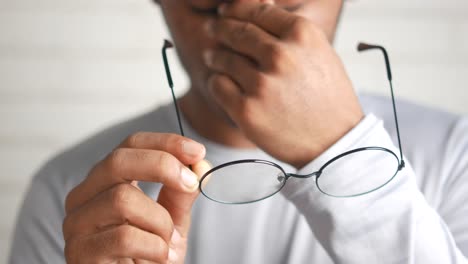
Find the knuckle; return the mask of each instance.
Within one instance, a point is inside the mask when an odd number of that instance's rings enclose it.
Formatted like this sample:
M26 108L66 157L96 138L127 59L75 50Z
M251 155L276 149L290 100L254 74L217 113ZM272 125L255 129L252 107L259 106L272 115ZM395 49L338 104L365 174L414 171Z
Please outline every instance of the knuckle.
M74 204L73 204L72 200L73 202L73 194L75 189L74 189L68 193L65 199L65 211L66 213L70 213L73 209Z
M165 149L164 150L171 146L171 143L172 139L174 136L170 134L164 134L157 140L159 140L159 144L161 147L161 149Z
M247 23L243 23L239 28L238 31L239 35L245 35L249 33L254 27L254 25L252 23L248 22Z
M151 155L151 151L149 150L144 149L140 149L136 151L132 151L132 153L137 161L139 161L143 162L149 159Z
M307 41L309 35L311 31L315 31L312 29L311 23L305 18L297 16L293 21L292 21L289 32L289 37L296 41L303 42Z
M223 75L217 74L213 76L211 80L214 87L218 87L223 86L223 77L224 79Z
M119 184L110 191L110 200L112 208L117 211L123 216L125 217L127 212L128 212L128 207L131 203L133 198L133 187L132 187L128 184Z
M253 82L255 86L255 91L257 91L258 95L262 96L261 95L268 89L269 85L269 81L266 75L260 72L256 74L255 75Z
M123 225L119 227L115 230L115 231L113 240L115 248L119 251L128 253L132 247L134 241L137 241L137 234L136 229L132 227L129 225Z
M158 237L157 238L154 242L155 254L156 255L155 258L161 261L164 260L166 260L169 252L169 246L162 238Z
M255 81L256 86L261 89L263 89L268 86L269 81L267 76L263 73L259 72L260 73L256 74Z
M65 257L67 263L73 264L78 263L96 263L96 259L98 256L98 251L99 251L94 243L90 242L87 238L83 237L74 237L74 238L66 240L64 246L63 253Z
M159 166L164 173L161 173L159 176L162 183L167 183L170 177L175 179L175 178L180 167L180 165L176 159L170 154L166 152L160 152L160 154L157 159L156 164L156 166Z
M257 17L261 19L265 16L265 14L269 12L271 10L272 6L268 4L263 3L257 8L253 10L252 9L251 17Z
M170 214L164 207L160 206L160 210L158 220L161 227L161 235L164 240L169 241L171 234L172 236L172 232L174 229L174 224L172 218Z
M144 135L144 132L136 132L127 137L124 141L124 145L129 146L127 147L133 148L137 146L138 146L138 142L140 138Z
M244 42L247 37L249 33L253 28L254 26L250 22L246 22L239 25L237 26L232 29L232 34L230 34L231 38L231 42L234 44Z
M109 171L113 172L118 171L124 162L126 158L127 154L127 150L122 148L117 148L110 153L105 163L106 163L106 167Z
M66 215L63 221L62 226L62 230L65 240L66 241L73 228L74 219L69 215Z
M65 242L64 250L64 254L66 261L66 263L70 263L72 264L76 263L80 263L83 259L79 257L81 252L79 240L75 239L70 239L66 241Z
M280 72L285 61L286 55L287 57L287 52L283 46L276 44L269 44L266 48L268 55L269 53L268 59L269 57L269 68L274 72Z
M159 141L160 148L162 151L166 151L171 153L177 151L181 151L182 149L182 144L184 140L184 138L183 137L176 134L161 134L161 138L160 136Z
M171 134L166 137L165 137L167 141L167 145L166 149L171 150L176 150L180 152L178 153L183 153L183 151L182 146L183 148L183 143L185 140L184 138L178 135L172 134Z
M111 251L117 252L121 255L126 256L132 255L136 252L142 250L138 247L147 246L140 243L143 241L148 241L149 237L141 236L140 229L133 227L129 225L122 225L117 228L113 233L113 237L111 239L110 246L114 249ZM151 255L147 256L153 260L162 261L166 261L169 251L169 246L167 242L158 236L151 236L151 244L152 250Z

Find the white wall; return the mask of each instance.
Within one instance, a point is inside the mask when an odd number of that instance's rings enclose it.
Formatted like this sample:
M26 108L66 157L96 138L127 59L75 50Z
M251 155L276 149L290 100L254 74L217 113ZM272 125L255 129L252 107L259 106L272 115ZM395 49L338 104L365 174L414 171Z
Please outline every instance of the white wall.
M119 0L0 0L0 188L0 263L5 262L15 216L28 181L35 170L52 154L103 127L151 108L169 99L159 55L163 37L167 36L158 9L152 6L151 1ZM387 94L384 65L381 54L375 53L358 54L354 49L359 39L384 45L389 50L394 73L396 95L459 113L468 113L468 14L468 2L463 0L357 0L347 4L336 44L356 85L365 89ZM179 89L188 83L183 73L179 72L176 78Z

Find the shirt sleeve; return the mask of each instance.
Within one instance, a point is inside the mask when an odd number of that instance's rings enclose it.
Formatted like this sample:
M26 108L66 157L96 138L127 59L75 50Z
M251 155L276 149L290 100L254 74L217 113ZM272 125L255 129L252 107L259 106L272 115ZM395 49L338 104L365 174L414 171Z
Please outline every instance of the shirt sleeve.
M64 217L63 196L63 179L57 171L53 169L49 162L35 176L30 185L25 198L16 223L10 255L9 263L13 264L28 263L65 263L63 252L64 244L62 236L62 222Z
M468 175L467 140L461 138L466 138L468 129L464 127L464 135L459 135L457 142L458 150L452 151L453 161L457 163L453 172L452 184L447 186L438 186L441 190L449 188L451 194L456 193L456 199L447 194L447 211L444 217L427 203L416 182L414 172L410 164L405 160L406 166L384 187L368 194L349 198L338 198L325 195L319 191L313 179L302 179L290 178L281 192L292 202L305 217L314 234L335 263L468 263L461 250L467 254L468 226L468 203L464 202L468 199L467 185ZM323 154L300 170L298 174L306 174L320 169L323 164L341 153L356 148L374 146L387 148L399 156L399 149L394 146L381 121L370 113L352 130ZM349 182L349 173L356 169L357 164L363 164L350 158L336 164L335 169L326 176L333 178L333 188L353 189L361 185L373 186L372 182L390 169L383 160L377 155L366 163L365 174L356 181ZM459 185L461 179L464 179L464 185Z

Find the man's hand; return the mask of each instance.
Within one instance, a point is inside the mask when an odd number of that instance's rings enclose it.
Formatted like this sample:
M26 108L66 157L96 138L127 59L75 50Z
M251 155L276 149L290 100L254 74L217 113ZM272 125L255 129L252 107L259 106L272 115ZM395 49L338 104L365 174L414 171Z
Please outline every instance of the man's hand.
M66 245L65 252L67 263L184 263L187 239L190 223L190 213L192 205L198 194L198 177L210 168L204 160L205 148L195 141L174 134L138 133L129 137L117 148L93 168L86 179L69 193L66 200L66 216L63 226L63 232ZM156 202L144 194L138 186L137 181L157 182L164 185ZM184 165L193 164L193 172Z
M237 1L230 4L220 5L219 18L209 21L206 25L207 32L221 45L218 49L204 51L205 62L214 72L209 81L209 88L219 104L246 135L252 141L271 155L300 168L319 155L343 136L362 119L363 114L349 79L340 60L323 32L310 21L274 5L257 1Z

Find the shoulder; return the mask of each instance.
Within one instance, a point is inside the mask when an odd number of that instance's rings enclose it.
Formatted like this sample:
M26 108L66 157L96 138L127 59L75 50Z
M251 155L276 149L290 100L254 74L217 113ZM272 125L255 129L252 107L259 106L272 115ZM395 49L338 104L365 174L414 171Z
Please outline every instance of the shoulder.
M422 130L426 130L430 135L435 135L447 133L461 117L459 115L451 113L434 108L425 106L403 99L396 99L396 108L399 122L401 127L406 128L410 128L408 135L411 135L415 129ZM365 112L371 112L383 119L386 124L386 127L391 133L395 126L393 118L393 112L391 98L381 96L365 95L361 95L360 100Z
M432 152L442 149L451 135L458 122L463 118L458 115L433 108L424 106L402 99L396 99L396 107L400 129L400 134L402 138L403 147L405 154L409 155L412 151L423 148ZM364 95L359 98L366 113L373 113L384 121L385 127L396 142L396 130L391 99L387 97Z

